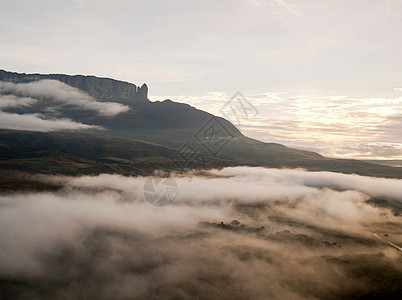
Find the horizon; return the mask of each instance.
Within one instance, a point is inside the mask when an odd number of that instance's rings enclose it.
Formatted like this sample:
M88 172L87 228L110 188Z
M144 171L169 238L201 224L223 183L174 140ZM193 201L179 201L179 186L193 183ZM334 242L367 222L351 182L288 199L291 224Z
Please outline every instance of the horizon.
M318 152L330 157L387 160L402 159L402 60L398 58L402 52L402 42L397 37L402 28L402 5L398 0L376 1L336 1L252 0L187 2L182 0L135 2L124 0L114 1L104 0L95 2L84 0L54 1L41 0L34 3L5 0L1 2L0 67L15 72L29 73L82 75L111 78L136 84L146 82L151 90L150 97L152 101L167 99L186 103L219 115L219 106L237 92L244 94L258 105L260 113L258 118L244 122L242 130L248 135L266 142L282 143L289 146ZM312 110L300 109L300 99ZM290 129L284 126L288 121ZM275 115L270 114L273 107Z
M402 299L402 258L402 38L402 2L397 0L198 0L194 1L176 0L0 0L0 195L0 298L8 300L109 299L252 299Z
M240 124L236 124L236 120L222 113L221 108L234 96L221 92L212 92L201 95L161 96L153 95L151 86L147 83L142 83L147 85L150 91L148 98L152 101L162 101L167 99L188 104L229 120L245 135L265 142L282 144L292 148L317 152L327 157L364 160L382 160L387 161L402 160L402 137L400 133L402 129L402 100L402 89L395 89L401 96L394 98L384 98L362 99L343 96L323 97L306 97L302 96L288 97L286 92L282 93L266 93L254 95L247 95L244 100L254 104L257 114L252 117L243 117ZM142 84L106 77L99 77L94 75L76 74L72 75L59 72L54 74L77 76L90 76L115 80L135 85L139 88ZM331 120L325 115L331 111ZM33 73L21 72L28 74L42 74L37 72ZM3 70L7 72L21 73L19 72ZM306 106L310 109L306 114ZM344 129L344 132L340 131L340 127ZM353 118L354 123L349 120Z

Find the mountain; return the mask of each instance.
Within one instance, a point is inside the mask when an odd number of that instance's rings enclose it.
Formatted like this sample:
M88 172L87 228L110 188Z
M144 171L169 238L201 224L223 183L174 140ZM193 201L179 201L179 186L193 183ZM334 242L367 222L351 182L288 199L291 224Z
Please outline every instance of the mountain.
M84 76L80 75L72 76L61 74L31 74L8 72L4 70L0 70L0 81L19 83L26 83L41 80L57 80L64 83L81 90L84 91L99 101L111 101L125 104L129 104L133 102L145 102L148 98L148 88L146 84L143 84L140 88L133 84L107 78L100 78L93 76Z
M327 158L313 152L294 149L276 143L266 143L246 137L229 121L182 103L177 103L170 100L151 102L148 98L148 88L146 83L139 87L133 84L112 79L78 75L73 76L60 74L32 74L16 73L0 70L0 96L5 97L14 104L0 106L2 113L17 116L40 116L40 121L70 121L90 129L74 130L38 130L8 128L0 129L0 166L2 170L76 175L83 174L118 173L128 175L150 174L157 169L175 170L182 171L188 168L207 168L244 165L283 168L303 168L314 171L329 171L383 177L402 178L402 168L380 165L364 161Z
M35 82L39 80L57 80L82 91L88 94L99 102L115 102L128 106L130 109L124 113L120 113L112 118L105 118L81 108L79 110L65 107L59 112L59 116L69 118L87 124L102 126L112 130L117 130L116 133L130 136L140 131L147 136L149 132L143 133L144 130L165 130L178 129L190 132L199 128L213 115L182 103L176 103L170 100L152 102L148 100L148 88L145 83L140 87L130 83L115 80L107 78L99 78L92 76L84 76L78 75L72 76L60 74L31 74L7 72L0 69L0 81L19 84ZM9 109L6 111L17 113L36 113L35 109L42 103L38 103L36 107L20 107ZM218 118L234 135L241 135L238 129L225 119ZM16 94L20 96L27 96L26 91L24 91ZM9 89L6 91L10 94L10 90L15 93L15 89ZM7 94L3 90L2 94Z

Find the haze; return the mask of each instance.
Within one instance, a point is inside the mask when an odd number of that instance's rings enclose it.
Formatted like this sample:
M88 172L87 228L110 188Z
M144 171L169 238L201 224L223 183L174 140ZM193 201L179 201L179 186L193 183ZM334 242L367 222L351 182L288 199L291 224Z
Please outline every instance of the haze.
M318 151L324 155L368 159L402 159L401 123L402 43L399 37L402 27L402 4L398 1L311 1L271 0L201 1L85 1L17 1L1 0L0 5L0 66L11 71L50 73L91 74L116 78L139 84L145 82L151 87L151 100L170 98L193 104L197 102L199 107L214 112L238 90L253 100L259 111L259 118L244 123L243 132L264 141L284 143L289 146Z

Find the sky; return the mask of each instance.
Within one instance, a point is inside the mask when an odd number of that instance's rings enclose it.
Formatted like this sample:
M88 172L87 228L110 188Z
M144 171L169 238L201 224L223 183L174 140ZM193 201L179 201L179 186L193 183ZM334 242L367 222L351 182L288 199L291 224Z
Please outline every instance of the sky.
M215 113L239 90L258 111L258 115L243 121L240 129L247 135L269 142L279 142L289 146L313 150L329 156L368 159L402 159L402 139L400 134L402 127L402 41L399 36L402 30L402 2L394 0L357 0L353 1L301 0L258 0L186 1L180 0L152 1L101 0L39 1L0 0L0 68L10 71L48 73L87 74L125 80L139 85L145 82L150 86L150 100L170 99L191 104Z

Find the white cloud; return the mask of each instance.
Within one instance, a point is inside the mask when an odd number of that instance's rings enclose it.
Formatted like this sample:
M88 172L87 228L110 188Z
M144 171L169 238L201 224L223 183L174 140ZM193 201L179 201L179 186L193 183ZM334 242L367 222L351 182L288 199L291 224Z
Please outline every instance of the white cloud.
M99 129L98 126L89 125L80 123L67 119L43 119L40 114L22 114L24 115L0 112L0 128L6 129L21 130L36 131L45 132L63 130L70 130L93 129Z
M234 168L226 168L219 171L213 171L214 174L226 176L234 176L238 178L242 178L259 181L270 182L280 185L293 186L325 187L338 188L346 190L354 190L359 191L373 197L385 197L394 199L402 203L402 180L396 179L390 179L369 177L328 172L309 172L302 170L285 170L260 168L236 167Z
M37 100L29 97L18 97L14 95L1 95L0 93L0 109L4 108L11 107L28 106L37 102Z
M130 108L119 103L111 102L99 102L84 92L78 89L56 80L41 80L28 83L20 83L4 82L0 81L0 93L12 93L21 96L36 98L44 98L47 100L75 106L96 111L101 115L108 116L113 116L126 111Z
M400 133L402 128L402 97L386 98L355 98L344 96L316 97L296 96L292 97L285 93L267 93L253 95L243 94L246 98L259 112L258 116L240 119L242 125L238 128L246 135L267 142L276 142L291 147L316 151L323 155L332 157L360 159L402 159L402 142ZM187 95L163 97L155 95L152 99L158 99L169 98L175 101L186 103L215 114L223 116L219 109L234 95L221 92L213 92L200 95Z
M402 270L398 267L399 252L374 235L381 236L386 232L395 245L399 244L401 220L386 209L372 206L367 203L370 195L396 195L400 201L401 180L387 180L329 173L310 173L299 170L281 170L257 168L228 168L212 171L211 176L193 177L191 182L185 177L175 177L179 187L179 195L171 206L160 208L152 206L142 198L145 178L110 175L72 177L40 175L35 179L61 184L65 188L55 192L0 194L0 278L22 279L36 284L20 286L26 296L30 296L45 284L59 283L52 286L52 297L76 298L80 295L99 299L118 298L186 298L208 294L215 298L233 298L284 299L340 298L345 287L349 295L370 291L378 285L361 276L368 268L390 270L384 275L393 285ZM244 227L227 227L233 219L239 220ZM343 191L335 191L339 186L348 187ZM77 278L83 278L76 284Z

